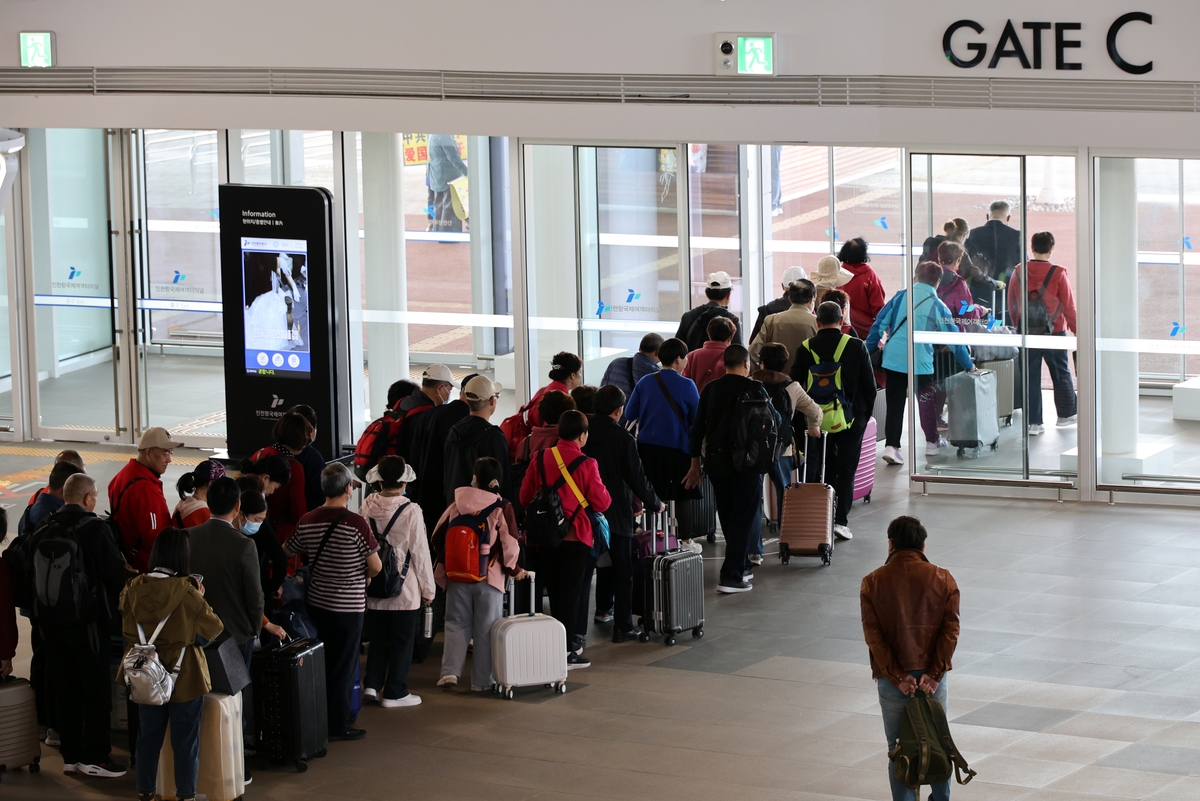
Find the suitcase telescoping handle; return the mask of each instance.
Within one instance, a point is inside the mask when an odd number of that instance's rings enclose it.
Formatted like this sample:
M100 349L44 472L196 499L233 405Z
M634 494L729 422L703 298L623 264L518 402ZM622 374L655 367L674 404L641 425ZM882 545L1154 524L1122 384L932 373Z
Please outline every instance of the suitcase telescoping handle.
M536 575L535 571L526 571L528 579L530 583L530 608L528 614L531 617L536 616ZM513 617L517 616L515 611L516 589L516 582L510 578L508 583L509 591L509 616Z
M822 454L821 463L821 472L820 483L825 485L827 445L827 432L822 431L820 438ZM808 471L806 465L804 469L804 483L807 483L807 477ZM808 438L811 442L812 437Z

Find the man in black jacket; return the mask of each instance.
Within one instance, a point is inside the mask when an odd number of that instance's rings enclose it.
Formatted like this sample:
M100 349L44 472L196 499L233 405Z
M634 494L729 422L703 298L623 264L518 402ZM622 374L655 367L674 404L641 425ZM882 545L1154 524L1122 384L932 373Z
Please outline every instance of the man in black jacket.
M1021 235L1019 230L1008 224L1011 219L1011 207L1007 201L997 200L989 206L989 218L984 225L971 229L964 245L973 263L981 269L987 277L1007 282L1010 272L1022 259Z
M826 301L817 308L818 332L799 349L792 368L792 377L807 391L809 387L810 369L820 363L832 362L841 341L846 340L840 359L842 387L846 405L854 417L848 430L826 434L825 453L826 464L825 481L835 490L836 504L834 533L841 539L849 540L853 537L848 527L848 514L852 504L854 481L862 450L866 425L872 415L877 391L869 355L862 341L841 332L843 310L836 302ZM808 481L817 481L820 475L820 444L810 439L808 444L811 457L806 460Z
M94 479L80 472L68 478L63 490L65 505L47 518L31 536L30 550L35 570L40 543L57 538L73 539L82 555L89 595L81 618L60 605L51 608L35 604L35 621L46 638L48 680L54 687L52 698L56 706L64 773L77 773L97 777L118 777L124 775L125 767L112 761L110 744L111 682L109 671L109 637L120 618L113 603L128 579L136 574L127 566L110 528L93 513L98 496Z
M445 508L443 501L445 494L444 481L446 449L442 445L447 439L450 429L469 415L469 405L465 398L465 389L470 380L479 374L473 373L461 380L459 397L418 418L414 430L414 452L418 458L413 465L419 479L411 496L422 509L427 531L432 531Z
M783 292L781 296L770 301L766 304L758 307L758 314L748 342L753 342L767 317L774 314L786 311L791 308L791 301L788 295L788 287L792 282L807 278L807 274L803 268L796 266L785 269L782 278L782 288Z
M617 422L623 414L626 396L618 386L606 385L598 390L594 398L595 414L590 418L588 443L583 447L583 453L597 460L601 478L612 499L611 505L605 513L610 529L610 552L612 563L614 596L613 605L613 642L620 643L638 637L632 618L633 570L633 541L635 526L632 495L636 494L646 508L659 512L665 511L665 505L659 500L645 474L638 454L636 440ZM581 597L581 619L584 625L577 630L587 631L588 595L585 591ZM602 609L601 586L597 581L597 617L608 608Z
M468 416L452 425L445 439L442 489L444 494L435 519L453 502L456 488L471 486L475 461L483 457L494 457L503 467L503 477L499 494L517 505L517 488L513 487L508 447L501 429L489 421L497 409L497 400L502 390L500 385L481 375L476 375L465 384L461 395L469 410Z
M718 592L727 593L747 592L753 588L749 582L753 577L748 560L748 545L762 530L763 473L745 473L735 470L732 459L732 432L729 423L736 411L739 399L746 395L757 396L766 400L771 410L769 395L762 384L749 378L749 354L744 346L731 345L722 353L726 374L708 384L700 395L699 405L690 434L691 467L683 483L688 488L697 487L702 479L700 455L704 455L703 473L709 477L713 486L717 511L726 543L725 557L720 570Z
M726 271L718 271L708 275L705 293L709 303L689 310L683 316L675 336L687 344L690 351L700 348L708 338L707 327L709 322L716 317L721 316L730 320L734 326L733 343L740 345L742 341L739 318L728 310L732 291L732 280Z

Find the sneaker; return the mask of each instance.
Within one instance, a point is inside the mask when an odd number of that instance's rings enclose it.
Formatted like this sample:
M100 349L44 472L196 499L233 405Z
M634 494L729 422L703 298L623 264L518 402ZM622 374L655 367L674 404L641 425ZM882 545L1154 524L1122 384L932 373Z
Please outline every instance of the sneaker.
M447 688L456 686L458 682L458 677L451 675L446 675L439 678L437 685L439 687L447 687Z
M361 729L351 728L343 732L329 735L328 740L332 742L339 741L353 741L362 739L366 736L366 731Z
M717 591L721 593L737 593L752 591L752 585L748 582L743 580L737 584L729 584L723 580L718 584Z
M375 701L379 700L378 689L367 687L362 689L362 700L368 700Z
M590 660L580 654L572 653L568 653L567 662L567 666L568 670L580 668L587 668L591 666Z
M252 777L250 769L248 766L244 766L244 779L243 784L248 787L252 782Z
M110 759L102 763L96 764L79 763L76 767L76 771L88 776L107 778L116 778L124 776L126 772L126 768L114 762Z
M748 583L753 581L754 577L754 573L748 568L743 570L743 575L742 577L743 581Z
M396 699L382 698L380 701L380 707L387 709L420 705L422 701L420 697L411 693L403 697ZM482 691L482 689L477 689L472 686L472 691Z
M926 447L925 451L927 456L939 455L940 451L950 446L944 438L939 438L937 442L926 442Z
M843 540L852 540L853 535L846 525L839 525L834 526L833 530L836 537Z
M612 641L614 643L622 643L637 640L639 636L639 632L637 629L621 630L614 630Z
M888 446L883 449L882 458L887 464L894 465L904 465L904 458L899 448Z
M611 608L602 612L598 611L594 618L594 622L597 624L605 624L612 623L614 619L614 610Z
M750 554L748 557L749 562L753 565L757 566L762 565L763 561L763 554Z
M55 728L48 728L44 739L45 745L52 747L61 747L61 737Z
M1057 427L1065 427L1073 425L1077 423L1077 415L1072 415L1068 417L1059 417L1057 420Z
M771 216L774 217L782 216L784 212L783 207L772 208Z
M1039 436L1043 434L1045 429L1043 424L1029 424L1029 436Z
M492 689L491 688L472 684L470 687L470 692L481 693L486 692Z
M72 774L77 772L79 768L79 763L64 763L63 768L63 774Z
M680 541L680 545L683 550L689 550L700 555L703 551L703 546L695 540L690 539Z
M937 423L937 427L939 431L943 431L948 430L949 426L947 420L943 419L939 419Z

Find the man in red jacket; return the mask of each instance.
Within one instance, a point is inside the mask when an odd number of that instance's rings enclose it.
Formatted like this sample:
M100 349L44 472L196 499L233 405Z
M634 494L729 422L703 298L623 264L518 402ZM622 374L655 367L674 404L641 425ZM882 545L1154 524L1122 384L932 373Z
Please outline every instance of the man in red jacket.
M120 534L120 546L131 566L142 573L147 572L150 552L157 535L170 524L170 511L164 494L161 476L172 461L173 450L183 445L172 440L165 428L155 427L146 430L138 442L138 457L130 460L117 474L108 485L109 501L114 523Z
M548 588L552 615L564 625L568 650L567 669L584 668L591 666L577 642L576 620L581 595L584 591L583 582L593 542L592 524L589 515L581 509L574 490L563 479L563 470L568 471L573 482L588 503L588 511L603 512L611 505L611 498L601 478L597 461L584 455L582 449L588 442L588 418L576 409L563 412L558 422L559 440L556 446L538 451L525 475L520 493L521 504L527 507L542 485L542 475L549 485L559 484L557 490L565 517L572 521L571 531L560 544L539 558L540 569L546 572L545 584ZM559 467L559 457L564 467Z

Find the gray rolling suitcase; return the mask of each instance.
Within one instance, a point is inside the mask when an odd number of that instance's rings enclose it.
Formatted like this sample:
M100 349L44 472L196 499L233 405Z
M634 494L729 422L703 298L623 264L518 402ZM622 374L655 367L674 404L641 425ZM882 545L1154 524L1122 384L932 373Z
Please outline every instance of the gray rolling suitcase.
M1011 425L1014 408L1015 394L1015 360L1009 360L989 361L980 363L980 368L995 371L997 379L997 417L1007 425Z
M949 377L946 381L949 426L948 437L950 444L958 448L958 456L963 456L968 448L975 449L990 447L993 451L998 448L999 426L997 410L997 373L992 370L982 370L976 373L964 372Z
M655 550L643 557L641 567L642 607L640 640L647 643L652 633L663 634L666 646L674 645L678 634L690 630L694 638L702 638L704 631L704 568L702 555L690 551L676 550L657 551L658 536L651 536L650 541ZM663 539L664 547L669 544L671 532L676 524L671 506L664 514L668 519L660 529L668 533ZM642 529L653 533L660 530L654 523L655 514L645 513Z

